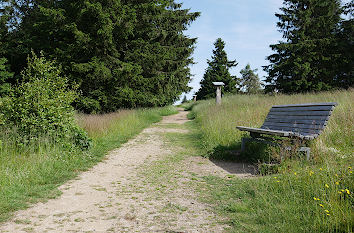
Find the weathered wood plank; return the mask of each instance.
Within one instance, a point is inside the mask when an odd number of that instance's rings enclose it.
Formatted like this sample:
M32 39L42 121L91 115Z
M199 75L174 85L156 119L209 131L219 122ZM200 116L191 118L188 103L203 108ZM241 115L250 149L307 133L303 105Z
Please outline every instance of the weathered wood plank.
M270 111L271 112L285 112L302 111L332 111L334 108L334 106L330 105L326 106L315 106L297 107L290 107L276 108L272 107Z
M266 126L260 128L267 130L285 131L286 132L293 132L301 135L305 133L318 134L323 130L321 129L306 129L293 127L289 127L271 126L272 127Z
M312 124L308 124L290 123L279 123L269 122L265 122L262 127L288 127L304 129L320 129L320 130L324 128L325 124L318 124L316 125Z
M329 116L331 115L331 111L308 111L290 112L274 112L270 111L268 115L269 116Z
M277 130L269 130L257 128L253 128L247 127L237 126L236 128L242 131L246 131L251 132L262 134L273 135L283 137L296 137L301 139L310 140L311 140L317 137L319 135L315 133L307 133L299 134L294 132Z
M273 119L278 119L299 120L308 120L323 121L327 121L329 120L329 116L296 116L292 115L288 116L284 115L267 115L266 120Z
M311 103L299 104L283 105L275 105L271 107L276 108L291 107L295 107L312 106L326 106L330 105L335 106L339 105L335 102L327 102L325 103Z
M257 133L264 134L268 134L280 136L288 137L294 134L293 132L289 132L273 130L269 130L257 128L253 128L247 127L237 126L236 128L242 131L254 132Z
M296 124L301 124L318 125L326 125L327 123L327 121L325 120L300 120L302 119L297 120L284 118L270 118L265 120L264 124L269 123L279 123Z

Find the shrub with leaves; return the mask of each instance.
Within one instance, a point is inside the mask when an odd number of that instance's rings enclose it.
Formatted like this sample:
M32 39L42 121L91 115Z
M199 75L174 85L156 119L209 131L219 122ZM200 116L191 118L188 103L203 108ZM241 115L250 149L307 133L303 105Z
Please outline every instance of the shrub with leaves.
M7 127L13 127L21 137L22 142L26 142L35 140L41 137L49 137L53 138L58 142L68 144L72 142L77 145L85 148L89 147L90 141L85 131L80 128L77 124L74 117L74 110L71 104L77 97L75 89L70 89L66 78L61 75L61 68L56 67L54 63L45 59L44 57L38 57L34 54L28 58L28 67L21 73L23 82L12 90L10 96L4 99L1 107L1 111L4 118L4 122Z

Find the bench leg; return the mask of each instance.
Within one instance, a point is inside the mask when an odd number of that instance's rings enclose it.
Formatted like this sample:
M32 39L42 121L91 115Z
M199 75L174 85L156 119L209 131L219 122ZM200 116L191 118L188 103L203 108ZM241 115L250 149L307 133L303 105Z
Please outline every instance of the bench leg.
M245 145L248 140L248 138L242 138L241 148L241 152L244 152L245 150L245 146L247 145Z
M307 161L308 160L310 160L310 155L311 149L308 147L302 147L297 151L301 152L305 152L306 154Z

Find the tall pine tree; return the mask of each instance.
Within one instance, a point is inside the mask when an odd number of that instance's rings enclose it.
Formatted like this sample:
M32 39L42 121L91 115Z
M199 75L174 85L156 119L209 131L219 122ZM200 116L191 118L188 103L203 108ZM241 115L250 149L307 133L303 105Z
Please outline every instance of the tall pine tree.
M283 12L275 15L279 18L278 26L283 35L285 41L270 46L275 53L267 57L271 64L263 69L268 72L268 76L266 80L269 83L266 88L267 91L277 90L281 92L288 93L328 90L335 86L334 78L337 71L337 65L335 61L341 56L340 52L336 49L337 38L337 34L342 12L339 0L284 0L282 9L279 9Z
M354 16L354 0L352 0L343 6L343 14L346 16L342 20L340 24L340 28L337 34L337 39L336 48L341 56L338 56L336 60L334 61L336 65L336 74L333 80L333 87L340 87L345 88L354 87Z
M202 80L200 83L201 87L196 94L198 99L205 99L215 97L215 87L212 82L224 82L225 86L223 88L223 93L235 93L238 91L237 87L238 81L237 77L230 74L230 69L237 66L237 60L229 61L227 55L225 51L225 42L219 37L214 44L215 48L213 51L212 59L207 61L208 65Z

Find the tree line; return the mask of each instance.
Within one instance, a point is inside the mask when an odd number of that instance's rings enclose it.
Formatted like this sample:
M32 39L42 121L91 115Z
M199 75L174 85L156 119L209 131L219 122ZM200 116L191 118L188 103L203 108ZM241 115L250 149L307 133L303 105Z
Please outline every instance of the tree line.
M21 72L27 65L27 57L33 52L56 62L71 85L77 86L81 96L74 103L76 109L86 112L108 112L123 108L162 106L174 103L181 93L189 91L188 83L190 79L190 72L189 65L194 62L191 56L197 39L184 35L184 30L199 16L199 12L191 12L172 0L39 0L0 0L0 95L4 97L9 91L10 87L22 82Z
M323 91L341 88L349 88L354 86L354 31L353 14L354 4L353 0L345 4L339 0L284 0L280 12L275 15L279 19L277 26L283 35L283 41L269 46L275 52L266 58L270 64L262 68L268 73L265 79L264 91L268 93L272 92L293 93ZM214 96L215 90L211 82L220 81L225 83L224 93L256 93L260 91L259 79L255 71L251 69L249 64L240 72L242 76L240 78L231 75L229 70L237 65L236 61L228 61L226 53L224 50L225 44L220 37L214 44L215 49L201 82L201 87L196 94L200 100Z

